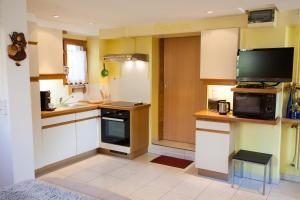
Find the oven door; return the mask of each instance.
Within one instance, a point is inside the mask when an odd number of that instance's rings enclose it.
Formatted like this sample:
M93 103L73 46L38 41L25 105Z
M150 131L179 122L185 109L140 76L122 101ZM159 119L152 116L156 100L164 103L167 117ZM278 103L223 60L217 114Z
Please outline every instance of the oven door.
M126 119L107 117L102 117L101 120L101 138L102 142L112 144L124 146L130 146L130 140L129 119L124 118Z
M261 109L263 101L262 95L257 93L236 93L235 91L234 95L234 99L233 103L234 103L233 115L238 117L251 118L255 118L259 119L263 117L262 114L262 109Z

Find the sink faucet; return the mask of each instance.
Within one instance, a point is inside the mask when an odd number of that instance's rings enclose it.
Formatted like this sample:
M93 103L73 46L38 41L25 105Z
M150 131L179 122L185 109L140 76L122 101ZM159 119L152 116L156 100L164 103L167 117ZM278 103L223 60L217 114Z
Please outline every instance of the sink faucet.
M67 101L73 98L74 98L73 94L72 96L70 96L64 100L63 101L63 97L60 97L59 100L60 105L64 105Z

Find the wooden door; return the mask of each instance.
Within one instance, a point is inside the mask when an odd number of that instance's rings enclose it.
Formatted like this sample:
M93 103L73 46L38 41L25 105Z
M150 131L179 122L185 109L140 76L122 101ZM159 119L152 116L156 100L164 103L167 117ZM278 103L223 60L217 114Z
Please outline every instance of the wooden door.
M201 82L199 77L200 69L200 36L194 36L192 37L186 37L170 38L164 39L163 51L164 79L164 90L163 111L164 115L163 118L163 139L168 140L194 144L195 142L195 119L192 115L201 108L201 104L205 104L206 100L201 99Z

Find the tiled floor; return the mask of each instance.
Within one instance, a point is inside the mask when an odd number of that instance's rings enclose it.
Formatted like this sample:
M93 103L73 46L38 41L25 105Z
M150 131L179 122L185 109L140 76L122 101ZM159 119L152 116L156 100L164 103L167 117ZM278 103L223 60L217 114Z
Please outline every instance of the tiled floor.
M237 180L237 185L232 189L229 183L197 176L194 166L190 166L188 169L184 170L148 162L157 156L150 154L146 154L134 160L130 160L104 155L98 155L70 166L40 177L40 179L64 187L68 189L86 194L99 199L104 199L115 200L119 199L146 200L154 200L158 199L163 200L225 200L229 199L238 200L300 200L300 184L283 181L278 185L268 185L266 191L265 197L259 193L262 187L261 182L250 180L249 179Z

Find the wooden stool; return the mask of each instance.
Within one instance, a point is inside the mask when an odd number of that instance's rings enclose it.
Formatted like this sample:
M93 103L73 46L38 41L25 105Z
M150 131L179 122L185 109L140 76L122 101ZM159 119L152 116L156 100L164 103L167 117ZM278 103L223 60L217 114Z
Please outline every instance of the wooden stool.
M267 171L267 167L269 164L269 182L271 185L272 181L272 164L271 159L272 161L272 155L258 152L249 151L243 150L241 150L233 156L232 163L232 187L234 186L234 182L235 166L235 162L239 160L240 164L241 177L243 177L243 166L244 162L261 165L265 166L264 167L264 174L263 191L263 195L265 195L266 175Z

